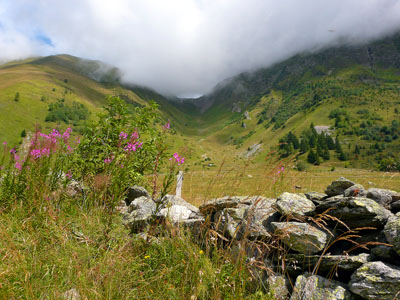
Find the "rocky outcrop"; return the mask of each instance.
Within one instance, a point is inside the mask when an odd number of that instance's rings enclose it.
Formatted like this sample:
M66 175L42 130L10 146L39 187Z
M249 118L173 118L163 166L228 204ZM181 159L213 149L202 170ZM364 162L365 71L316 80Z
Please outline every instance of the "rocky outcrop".
M390 300L398 298L400 295L400 268L383 262L370 262L363 265L353 274L349 283L349 289L354 293L368 300Z

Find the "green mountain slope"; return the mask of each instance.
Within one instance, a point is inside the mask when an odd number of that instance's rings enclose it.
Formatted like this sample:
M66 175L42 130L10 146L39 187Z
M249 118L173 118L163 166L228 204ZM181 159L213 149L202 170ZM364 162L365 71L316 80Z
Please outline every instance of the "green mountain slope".
M331 48L315 53L302 54L280 63L270 68L262 69L252 73L244 73L217 86L214 92L202 98L196 105L205 110L203 118L212 120L214 116L222 116L221 120L236 117L236 121L217 132L212 133L208 138L221 145L234 143L241 152L259 142L263 144L262 158L266 152L276 150L279 140L291 131L300 137L303 131L309 128L311 123L331 129L331 134L340 136L344 150L352 165L359 167L378 167L384 169L384 165L400 161L399 125L396 123L400 116L400 34L392 37L362 46ZM246 109L251 120L246 119L243 114ZM339 116L334 117L332 111L340 111ZM338 157L332 153L333 161Z

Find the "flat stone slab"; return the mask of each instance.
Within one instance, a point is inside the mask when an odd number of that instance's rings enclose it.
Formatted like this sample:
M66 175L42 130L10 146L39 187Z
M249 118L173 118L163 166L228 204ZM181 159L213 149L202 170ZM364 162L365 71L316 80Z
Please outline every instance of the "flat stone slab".
M370 262L365 264L358 269L353 274L349 283L349 290L367 300L390 300L397 299L400 295L400 268L383 262L377 261L379 262Z
M275 234L282 236L282 241L291 249L301 253L307 254L311 254L319 252L324 249L328 238L326 233L320 230L305 223L295 222L272 222L271 225L275 230Z

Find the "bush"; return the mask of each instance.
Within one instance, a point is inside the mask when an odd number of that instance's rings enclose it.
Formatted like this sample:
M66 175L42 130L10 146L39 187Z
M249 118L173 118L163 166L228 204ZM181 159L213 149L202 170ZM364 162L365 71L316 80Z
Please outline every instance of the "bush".
M305 171L306 167L306 165L303 161L299 161L298 163L297 161L296 167L298 171Z

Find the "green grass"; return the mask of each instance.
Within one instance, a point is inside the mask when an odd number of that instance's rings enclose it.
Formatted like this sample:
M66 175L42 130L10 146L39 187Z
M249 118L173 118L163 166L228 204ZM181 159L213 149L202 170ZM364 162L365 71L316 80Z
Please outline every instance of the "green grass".
M112 230L105 237L104 230L105 213L103 208L95 208L85 212L73 205L57 209L49 202L46 211L38 211L30 216L23 205L16 205L9 212L0 214L0 254L2 258L0 262L0 299L60 299L64 292L75 288L83 299L192 299L243 299L252 294L243 283L244 276L249 276L244 269L240 270L239 262L230 261L228 257L215 255L211 259L189 237L176 231L169 233L165 231L158 243L149 243L139 238L130 237L121 223L121 218L116 214L113 218Z

